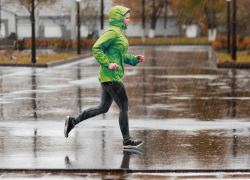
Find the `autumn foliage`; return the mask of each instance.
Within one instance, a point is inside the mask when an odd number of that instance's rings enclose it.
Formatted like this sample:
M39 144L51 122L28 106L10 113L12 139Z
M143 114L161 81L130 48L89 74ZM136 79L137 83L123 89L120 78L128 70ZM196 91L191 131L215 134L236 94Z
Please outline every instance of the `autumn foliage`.
M213 48L216 49L226 49L227 47L227 42L228 44L227 37L225 36L221 36L217 37L215 41L213 43ZM250 48L250 39L248 38L246 38L242 41L238 40L240 39L238 37L236 43L237 49L241 50L245 50Z
M77 41L68 40L64 39L36 39L36 48L43 48L48 49L46 48L53 49L58 49L62 48L71 49L76 49L77 47ZM81 41L81 47L84 48L92 48L97 39L88 39L82 38ZM31 44L32 46L31 39L28 38L23 40L23 48L26 49L31 49ZM15 48L19 48L19 43L17 43L17 47Z
M36 48L45 49L76 49L77 47L77 41L68 40L64 39L36 39ZM202 38L182 38L178 37L180 38L168 38L165 42L163 38L150 39L152 38L146 38L146 40L144 44L150 44L154 45L159 44L164 44L168 45L175 44L209 44L208 40L206 37ZM212 44L214 49L226 49L227 47L227 37L225 36L218 36L214 42ZM237 49L241 50L250 49L250 38L246 38L245 37L243 41L240 41L238 37L237 40ZM96 41L98 39L90 39L82 38L81 41L81 46L82 48L91 49ZM136 44L134 45L143 44L141 38L128 38L129 44L131 45ZM28 39L24 39L23 46L24 49L31 49L31 39L27 38ZM18 49L20 45L19 43L16 43L16 48Z

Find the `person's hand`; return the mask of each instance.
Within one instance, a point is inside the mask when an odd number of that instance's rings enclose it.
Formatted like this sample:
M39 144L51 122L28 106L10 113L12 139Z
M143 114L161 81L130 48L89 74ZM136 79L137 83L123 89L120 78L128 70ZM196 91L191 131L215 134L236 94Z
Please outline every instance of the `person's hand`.
M138 62L140 63L144 61L144 56L140 55L138 55L137 58Z
M115 63L110 63L108 67L110 70L115 70L120 67Z

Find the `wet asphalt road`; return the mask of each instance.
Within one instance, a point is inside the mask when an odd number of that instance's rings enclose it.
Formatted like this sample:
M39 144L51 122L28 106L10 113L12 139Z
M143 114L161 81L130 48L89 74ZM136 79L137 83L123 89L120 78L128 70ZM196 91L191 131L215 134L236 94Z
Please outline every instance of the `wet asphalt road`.
M0 67L0 168L21 169L111 169L125 168L142 170L173 169L250 169L250 125L249 121L250 87L250 78L248 70L217 69L215 62L211 57L211 46L151 46L141 47L130 47L128 54L144 54L145 62L135 67L125 65L125 74L123 81L128 92L130 107L130 128L132 136L142 139L146 143L137 151L123 151L122 140L118 120L119 110L117 105L113 104L109 112L78 124L76 128L70 133L69 138L65 138L63 132L65 117L69 115L73 116L78 114L86 108L98 105L100 100L100 85L97 78L99 70L99 65L93 57L77 62L46 69L38 69L15 67Z

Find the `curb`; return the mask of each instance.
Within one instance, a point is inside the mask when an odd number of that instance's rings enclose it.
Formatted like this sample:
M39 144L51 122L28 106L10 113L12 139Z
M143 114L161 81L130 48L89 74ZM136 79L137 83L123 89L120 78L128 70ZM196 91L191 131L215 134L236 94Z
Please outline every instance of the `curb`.
M250 67L250 63L217 63L217 68L224 68L239 69L249 69Z
M144 44L129 44L129 46L186 46L184 45L191 46L211 46L213 45L208 43L194 44L183 44L185 43L181 44L183 43L177 44L173 44L169 43L165 44L152 44L146 43Z
M93 54L91 53L86 53L86 54L73 57L66 59L56 61L47 63L0 63L0 66L17 67L26 67L41 68L45 68L52 67L68 63L73 62L89 57L93 56Z
M250 171L250 169L160 169L156 170L144 169L139 170L133 169L120 169L122 168L116 169L73 169L69 168L71 169L0 169L0 173L6 173L27 172L31 173L33 172L52 173L99 173L104 172L123 173L249 173Z

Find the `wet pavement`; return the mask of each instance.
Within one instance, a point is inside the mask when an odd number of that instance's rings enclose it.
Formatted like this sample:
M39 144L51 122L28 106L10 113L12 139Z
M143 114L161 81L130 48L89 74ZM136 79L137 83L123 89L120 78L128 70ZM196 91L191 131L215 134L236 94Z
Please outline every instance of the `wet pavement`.
M200 174L194 173L115 173L111 172L101 173L55 173L33 172L16 172L14 173L4 173L0 174L0 178L13 179L19 179L17 180L24 179L30 180L35 179L69 179L67 180L75 179L98 180L175 180L179 179L186 180L216 180L221 179L225 180L242 179L250 179L250 174L248 173L240 173L242 174L236 173L198 173Z
M130 128L132 136L142 139L146 143L137 151L123 151L121 135L118 122L119 110L117 105L113 104L109 112L85 121L81 123L69 134L69 138L65 138L63 132L65 117L68 115L75 116L85 109L99 104L100 98L100 85L97 78L99 70L99 65L92 56L77 62L46 69L37 69L17 67L0 67L0 169L124 169L147 170L207 170L250 169L250 121L249 117L250 91L250 78L248 70L217 69L215 61L211 58L211 46L136 46L129 49L128 54L145 54L145 62L135 67L125 65L125 74L123 81L128 92L130 107L129 115L130 119ZM0 177L7 177L3 172Z

